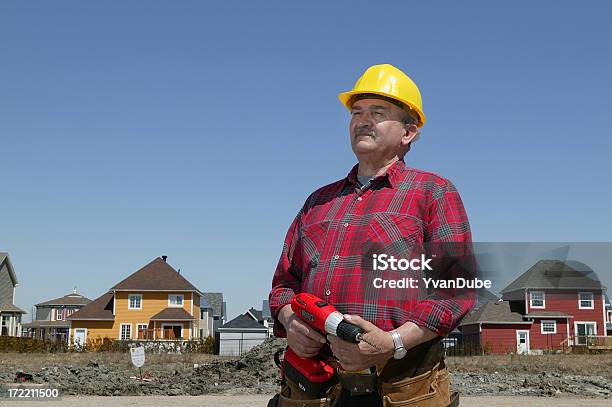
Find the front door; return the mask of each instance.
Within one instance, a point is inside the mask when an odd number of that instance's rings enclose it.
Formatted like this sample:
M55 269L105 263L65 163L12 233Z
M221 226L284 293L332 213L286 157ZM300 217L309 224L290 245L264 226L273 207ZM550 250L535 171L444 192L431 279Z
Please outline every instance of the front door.
M596 335L596 326L595 322L575 322L576 345L587 345L588 337Z
M76 328L74 332L74 343L75 347L80 347L84 346L86 342L87 330L83 328Z
M517 330L517 337L516 335L517 341L517 353L520 354L527 354L529 351L529 331L527 330Z

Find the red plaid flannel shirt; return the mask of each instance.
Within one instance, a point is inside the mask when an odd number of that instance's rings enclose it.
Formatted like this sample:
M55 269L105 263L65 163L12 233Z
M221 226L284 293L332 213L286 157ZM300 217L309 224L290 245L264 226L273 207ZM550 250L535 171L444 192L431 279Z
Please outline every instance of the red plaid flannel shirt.
M273 278L269 301L271 312L276 321L274 325L275 336L285 336L284 327L278 322L277 315L281 308L290 302L296 293L309 292L331 303L342 313L359 315L387 332L409 321L428 328L440 335L449 333L474 306L473 298L447 298L410 301L384 289L372 289L370 282L364 282L363 255L369 243L380 243L387 248L397 247L407 242L417 243L430 242L461 242L472 244L468 219L459 194L451 182L435 174L406 167L403 161L398 161L391 166L384 175L375 178L363 188L359 188L356 165L346 178L323 187L311 194L289 228L278 265Z

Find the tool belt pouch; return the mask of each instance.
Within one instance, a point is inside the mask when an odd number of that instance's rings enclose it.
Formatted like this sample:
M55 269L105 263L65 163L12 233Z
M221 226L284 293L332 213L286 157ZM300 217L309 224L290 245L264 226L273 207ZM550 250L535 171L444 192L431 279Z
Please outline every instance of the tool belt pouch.
M377 375L376 372L368 373L349 373L340 371L338 374L339 381L342 387L343 388L350 393L351 397L369 395L377 391L378 385Z
M281 387L281 393L277 395L278 399L277 403L275 407L331 407L335 406L338 395L339 386L331 386L328 393L325 397L319 398L313 398L300 389L298 385L289 380L285 380L285 382Z
M399 360L389 360L380 373L379 378L381 385L380 390L384 407L404 406L417 407L447 407L451 405L450 388L447 369L444 363L444 348L439 337L410 349L405 357Z

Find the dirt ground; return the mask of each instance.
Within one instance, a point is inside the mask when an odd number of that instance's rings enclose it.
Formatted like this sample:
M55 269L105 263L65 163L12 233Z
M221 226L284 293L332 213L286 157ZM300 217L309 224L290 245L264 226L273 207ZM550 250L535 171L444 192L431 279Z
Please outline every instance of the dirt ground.
M0 354L0 386L13 382L17 371L23 370L33 375L32 385L60 388L65 397L114 396L108 399L128 400L129 396L142 396L140 402L166 396L220 397L239 396L254 398L272 394L279 388L279 371L273 362L274 352L287 346L284 339L272 338L238 358L223 358L199 354L148 354L143 371L153 379L149 382L141 382L129 378L138 374L129 360L129 355L124 353L13 354ZM466 397L480 397L492 395L499 397L524 397L520 403L530 405L525 401L535 397L543 397L533 406L544 405L552 400L555 407L559 407L557 400L572 398L575 402L572 407L595 405L601 401L612 407L612 354L588 355L559 355L528 355L484 356L461 358L447 358L452 388Z
M162 396L118 397L67 397L60 401L47 401L43 403L35 401L0 402L5 406L38 407L42 405L46 407L61 406L87 407L110 406L116 407L131 406L152 406L171 405L207 407L248 407L265 406L270 396L260 395L238 395L232 396L208 395L206 396L180 396L176 397ZM594 400L574 398L511 397L466 397L461 398L461 407L601 407L612 407L612 400Z

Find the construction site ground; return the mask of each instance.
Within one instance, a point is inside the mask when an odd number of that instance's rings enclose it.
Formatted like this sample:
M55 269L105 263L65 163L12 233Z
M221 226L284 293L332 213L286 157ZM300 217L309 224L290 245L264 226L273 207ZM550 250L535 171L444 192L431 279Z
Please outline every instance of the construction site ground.
M265 405L265 401L278 390L278 370L273 362L273 352L286 346L283 339L271 339L238 358L223 358L200 354L147 354L143 372L151 375L151 382L143 382L129 378L138 374L125 353L28 354L0 353L0 384L12 384L16 372L22 370L33 375L33 384L60 388L64 397L63 405L157 405L168 396L184 405L215 406L225 405L230 406ZM461 392L463 399L462 406L608 406L612 406L612 354L587 355L556 354L552 355L520 355L457 357L447 358L453 389ZM0 399L0 405L7 401Z

